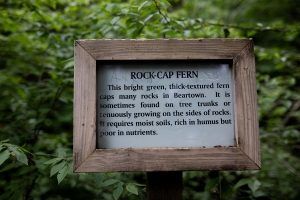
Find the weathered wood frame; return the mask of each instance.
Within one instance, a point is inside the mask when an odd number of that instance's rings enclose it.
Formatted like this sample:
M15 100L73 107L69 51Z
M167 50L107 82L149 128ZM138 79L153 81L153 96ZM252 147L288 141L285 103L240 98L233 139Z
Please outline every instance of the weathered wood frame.
M75 41L75 50L74 55L75 59L74 80L74 131L73 144L74 172L143 171L149 172L154 171L179 171L202 170L238 170L261 169L260 156L260 149L258 123L255 62L253 50L253 43L252 39L195 39L187 40L163 39L161 40L79 40ZM233 80L234 110L236 146L223 148L177 148L123 149L96 149L96 60L103 60L148 60L209 60L232 60Z

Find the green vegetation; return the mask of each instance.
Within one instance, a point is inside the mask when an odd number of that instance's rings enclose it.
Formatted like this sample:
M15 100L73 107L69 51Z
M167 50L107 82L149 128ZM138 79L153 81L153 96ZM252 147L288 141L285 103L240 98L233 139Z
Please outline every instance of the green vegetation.
M0 136L0 199L35 199L144 199L144 191L145 177L144 173L109 173L75 174L71 173L72 159L73 58L73 43L75 39L118 38L247 38L252 37L254 41L257 66L257 79L262 165L261 171L205 171L184 173L184 199L300 199L300 109L300 1L294 0L248 0L233 0L229 1L217 0L127 0L107 0L103 1L89 0L24 0L20 1L0 0Z

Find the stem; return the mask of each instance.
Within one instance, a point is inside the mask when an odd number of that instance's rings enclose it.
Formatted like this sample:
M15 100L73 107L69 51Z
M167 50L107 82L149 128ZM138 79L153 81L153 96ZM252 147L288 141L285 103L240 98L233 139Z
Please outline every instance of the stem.
M160 6L159 6L157 1L155 0L152 1L155 3L156 8L161 16L165 19L168 24L171 25L170 21L167 19L166 15L164 15L161 11Z
M236 25L228 24L213 23L209 23L209 22L206 24L213 26L220 26L230 28L234 28L243 30L247 30L262 31L266 31L283 32L299 32L296 30L291 30L280 28L273 28L275 29L260 27L262 28L248 27L244 27Z
M52 104L51 105L49 110L46 115L42 124L39 128L36 129L35 141L36 141L40 131L42 130L45 125L45 121L50 115L51 114L52 114L54 107L62 93L69 84L70 82L66 83L60 90L58 89L56 93Z
M59 157L57 155L53 154L33 154L36 156L41 156L54 157Z
M35 177L32 181L30 185L26 190L25 199L26 200L30 199L30 194L33 188L38 177L39 176L35 176Z
M269 149L261 147L264 149L278 160L283 167L284 167L294 175L298 177L299 179L300 177L300 173L295 169L287 162L281 158L279 158L277 154L271 152Z
M293 106L289 112L288 112L283 121L283 124L281 125L285 126L294 113L299 109L300 105L300 100L298 100Z

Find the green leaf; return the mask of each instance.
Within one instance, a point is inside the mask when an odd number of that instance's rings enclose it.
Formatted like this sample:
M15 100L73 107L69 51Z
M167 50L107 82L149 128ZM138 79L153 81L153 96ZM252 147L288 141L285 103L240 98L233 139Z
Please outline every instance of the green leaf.
M67 62L64 67L64 69L67 69L74 66L74 60Z
M13 168L15 168L15 163L13 163L6 165L2 170L1 168L0 173L5 172L3 171L7 171Z
M54 9L56 9L56 1L55 0L51 0L47 2L49 3L49 5Z
M99 186L103 183L103 179L104 179L103 175L100 173L92 173L91 175L96 184Z
M13 195L7 200L20 200L22 196L22 192L14 192Z
M163 2L159 2L160 5L165 9L169 8L168 7L167 4L166 4Z
M145 23L155 15L153 14L148 15L145 19L144 22Z
M58 173L57 177L58 183L59 185L60 183L66 176L69 172L69 166L65 165Z
M58 172L64 167L65 167L66 163L66 161L61 161L63 162L60 162L52 167L50 173L50 177L51 177Z
M9 199L9 197L14 193L12 191L8 191L6 192L0 196L0 200L5 200Z
M18 161L27 165L28 165L28 161L27 157L23 151L21 150L19 146L10 144L6 144L4 145L8 147L8 150L10 150L16 158L17 160Z
M260 181L256 180L253 181L249 183L248 184L249 188L251 189L252 193L255 193L256 190L259 189L260 185L261 185Z
M164 0L159 0L161 4L162 2L165 3L168 7L172 7L172 5L168 2L170 1Z
M113 196L115 200L118 200L121 195L123 191L123 183L120 182L120 184L119 182L116 188L113 192Z
M18 161L27 165L28 165L28 161L27 157L24 152L18 149L16 150L18 151L14 151L16 158Z
M228 198L234 191L233 189L230 185L228 181L224 178L223 178L221 182L221 195L222 199L228 199Z
M144 184L132 183L130 184L143 187L147 186Z
M136 186L132 184L129 184L125 187L127 188L125 189L131 193L136 194L134 195L138 195L138 190Z
M116 17L114 17L110 22L113 26L115 23L119 21L120 17L118 16Z
M184 28L185 26L185 25L182 21L174 20L176 23Z
M172 29L168 28L161 30L160 33L165 33L169 31L172 31Z
M264 192L260 191L255 191L253 194L253 196L257 198L258 197L264 196L266 194Z
M138 8L138 11L140 11L140 8L141 10L143 6L149 2L147 1L143 1L145 2L142 2Z
M66 156L66 152L62 150L61 149L58 153L58 157L63 158L67 157Z
M62 158L56 158L49 160L43 163L43 164L47 165L50 164L54 164L64 159Z
M251 182L251 179L241 179L234 187L235 190L244 185L249 184L247 183Z
M7 150L6 150L0 153L0 165L4 163L9 157L10 156L10 152Z
M1 140L0 143L4 143L9 142L9 139L4 139L6 140Z
M128 15L130 15L138 17L140 16L140 14L132 12L129 12Z
M144 27L145 26L137 26L137 27L133 33L132 34L132 38L135 38L140 35Z
M34 166L31 166L27 167L21 167L19 171L17 173L13 173L17 176L21 176L20 175L26 174L36 169L36 167Z
M138 190L138 195L140 198L140 200L146 200L146 198L143 192L139 191Z
M206 192L210 192L210 190L214 188L218 185L219 181L219 178L215 178L210 180L206 183L204 191Z
M120 181L114 179L110 179L105 181L99 186L104 187L105 187L116 183Z

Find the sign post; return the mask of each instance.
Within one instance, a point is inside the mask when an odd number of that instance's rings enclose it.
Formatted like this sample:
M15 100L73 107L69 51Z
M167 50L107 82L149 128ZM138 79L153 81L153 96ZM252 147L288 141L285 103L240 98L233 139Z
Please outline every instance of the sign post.
M75 40L74 101L74 172L142 171L147 172L148 180L147 192L150 200L149 191L156 190L157 186L150 184L159 177L163 176L172 182L172 177L181 177L181 171L210 170L237 170L260 169L259 139L256 96L256 80L252 39L205 39L181 40ZM160 181L162 191L168 191L167 182ZM182 179L177 179L177 187L181 186Z
M147 172L147 186L146 190L147 194L147 200L164 200L168 199L175 200L182 200L182 192L183 188L182 179L182 172L180 171L175 171L173 172Z

